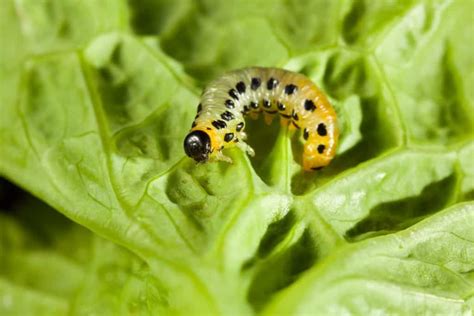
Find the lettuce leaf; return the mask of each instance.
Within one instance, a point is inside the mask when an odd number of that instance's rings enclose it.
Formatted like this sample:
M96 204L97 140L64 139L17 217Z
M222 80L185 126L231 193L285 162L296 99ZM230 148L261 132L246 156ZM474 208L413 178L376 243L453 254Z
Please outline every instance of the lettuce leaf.
M0 9L0 107L0 175L42 200L17 207L30 217L28 225L17 212L1 216L0 307L1 314L173 314L181 315L365 314L375 313L414 314L445 312L468 314L474 310L474 217L474 94L474 74L472 16L474 5L468 1L309 1L303 6L299 1L124 1L53 1L47 2L5 0ZM300 169L301 140L274 124L264 129L261 121L249 122L250 144L258 151L254 159L237 150L228 150L234 164L217 163L197 165L184 156L182 141L192 120L202 85L224 71L252 65L283 67L306 74L328 94L340 117L341 143L335 162L321 172L305 173ZM43 201L74 222L65 219L44 205ZM46 232L48 242L38 242Z
M0 213L1 224L0 237L0 296L2 300L0 311L1 315L61 315L69 313L82 315L91 313L114 314L152 313L153 304L159 300L158 291L152 283L148 283L152 278L145 262L123 248L101 238L82 227L72 222L42 202L23 192L12 192L11 185L2 185L2 192L14 193L7 212Z

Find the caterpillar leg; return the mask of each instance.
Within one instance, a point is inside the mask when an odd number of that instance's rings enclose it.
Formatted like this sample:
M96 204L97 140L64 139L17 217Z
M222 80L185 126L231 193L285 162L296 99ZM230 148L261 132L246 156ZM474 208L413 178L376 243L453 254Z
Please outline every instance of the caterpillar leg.
M289 119L282 117L280 119L280 125L286 127L288 127L289 126L291 121Z
M275 116L276 115L265 113L263 114L264 118L264 122L268 125L270 125L272 122Z
M259 113L257 112L250 112L249 114L250 118L254 120L258 119Z
M233 163L232 159L230 157L226 156L221 152L223 151L220 151L215 154L214 159L216 161L225 161L223 162Z
M241 142L236 143L237 147L244 151L245 152L250 156L252 157L255 156L255 152L252 147L243 141L239 141Z

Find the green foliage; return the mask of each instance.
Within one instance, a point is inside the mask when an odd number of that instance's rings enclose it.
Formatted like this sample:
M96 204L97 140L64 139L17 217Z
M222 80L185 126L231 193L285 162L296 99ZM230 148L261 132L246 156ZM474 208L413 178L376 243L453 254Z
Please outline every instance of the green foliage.
M473 1L315 1L272 0L246 1L186 0L22 1L4 0L0 8L0 174L40 199L25 196L11 207L14 211L0 214L0 315L114 315L121 314L153 315L398 314L471 314L474 309L474 79ZM306 74L329 95L340 117L341 143L335 162L321 172L307 173L300 170L301 142L275 124L263 129L261 121L248 122L249 141L258 153L253 159L236 149L228 151L235 163L196 164L185 156L181 144L195 113L202 85L224 71L252 65L283 67Z

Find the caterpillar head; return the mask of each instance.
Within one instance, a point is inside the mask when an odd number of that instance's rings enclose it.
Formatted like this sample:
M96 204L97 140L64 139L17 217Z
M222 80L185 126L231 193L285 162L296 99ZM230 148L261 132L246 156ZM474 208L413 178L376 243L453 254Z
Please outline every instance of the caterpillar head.
M186 154L197 162L202 162L207 161L211 152L211 141L209 136L206 132L199 130L194 130L185 137L184 144L184 149Z

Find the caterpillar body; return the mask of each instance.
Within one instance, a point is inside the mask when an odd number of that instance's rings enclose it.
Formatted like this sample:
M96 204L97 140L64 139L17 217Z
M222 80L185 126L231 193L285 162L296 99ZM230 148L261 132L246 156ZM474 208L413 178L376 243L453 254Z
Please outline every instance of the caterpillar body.
M304 146L302 162L304 170L317 170L329 164L335 154L339 135L336 114L325 95L304 75L281 69L273 68L252 67L228 73L213 81L204 89L191 130L184 140L184 149L187 155L198 162L213 161L218 160L232 162L230 158L223 154L222 149L237 146L253 157L255 151L246 143L245 124L244 117L257 118L259 114L263 112L265 123L270 124L275 116L280 116L281 124L293 130L298 129L303 130Z

